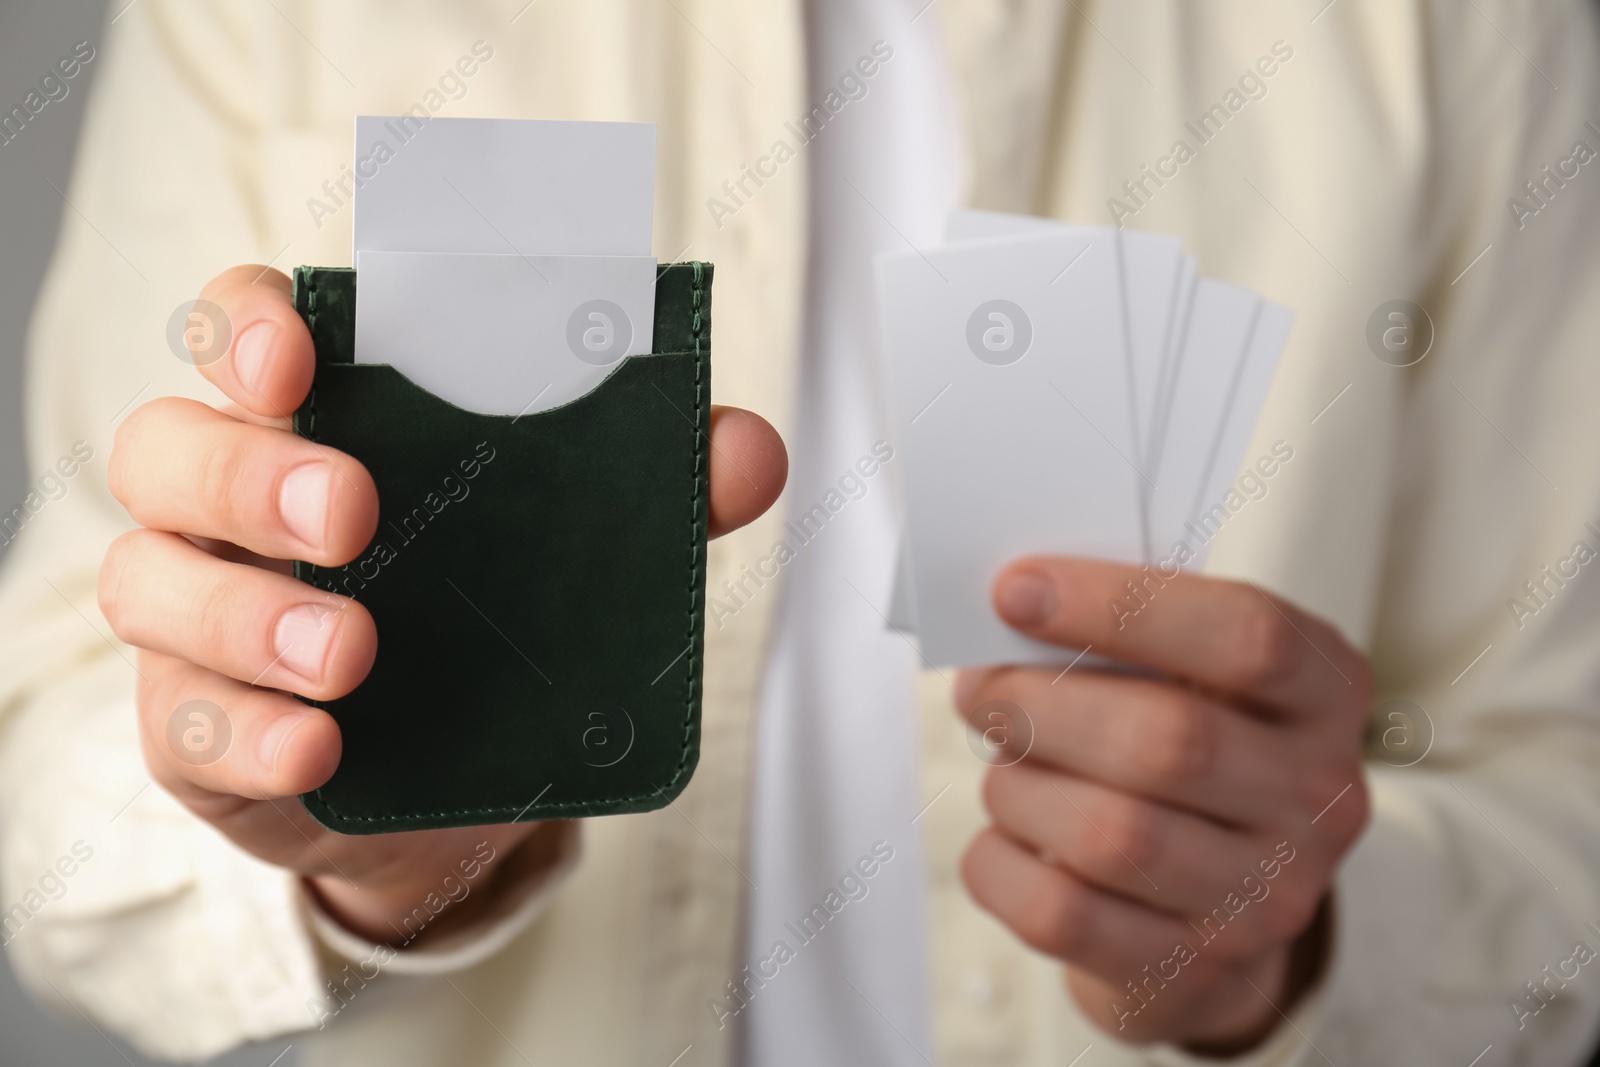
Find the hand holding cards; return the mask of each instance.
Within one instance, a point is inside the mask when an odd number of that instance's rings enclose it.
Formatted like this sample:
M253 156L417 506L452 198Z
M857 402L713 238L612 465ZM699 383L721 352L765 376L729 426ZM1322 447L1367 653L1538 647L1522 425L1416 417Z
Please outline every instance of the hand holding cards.
M1177 238L971 211L952 214L944 247L886 255L879 264L880 300L896 446L903 454L906 531L890 614L891 625L916 635L925 659L943 665L1070 662L1076 653L1026 638L1002 624L990 606L990 583L1006 561L1033 553L1069 554L1198 568L1219 525L1215 513L1237 471L1289 329L1290 312L1236 287L1199 277Z

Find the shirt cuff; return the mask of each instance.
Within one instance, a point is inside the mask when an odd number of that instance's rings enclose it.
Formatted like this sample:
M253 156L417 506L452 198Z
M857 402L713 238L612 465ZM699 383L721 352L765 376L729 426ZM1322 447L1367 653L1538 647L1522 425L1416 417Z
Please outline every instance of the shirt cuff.
M491 904L470 925L432 936L410 948L374 942L348 930L324 908L316 893L301 879L298 885L308 926L322 945L344 960L374 965L393 975L423 976L449 974L464 970L500 952L545 912L575 870L581 856L581 825L574 820L551 823L547 831L559 834L553 862L541 862L532 849L520 848L507 857L496 871ZM427 925L420 918L434 913L424 904L418 904L419 924L413 928L419 934ZM436 897L445 900L445 886Z

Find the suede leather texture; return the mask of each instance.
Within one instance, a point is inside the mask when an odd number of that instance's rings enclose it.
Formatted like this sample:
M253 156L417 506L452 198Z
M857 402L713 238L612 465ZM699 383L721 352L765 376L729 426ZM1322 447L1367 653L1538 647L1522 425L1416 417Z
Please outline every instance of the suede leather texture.
M381 505L377 534L355 562L337 569L296 562L296 578L362 603L375 619L379 646L371 674L348 696L321 703L343 732L343 758L329 782L300 799L318 823L341 833L361 834L647 811L668 804L686 785L698 760L708 499L711 265L666 265L658 272L653 355L628 357L590 394L556 409L514 417L471 413L438 398L387 365L351 362L357 276L349 269L302 267L295 271L295 305L312 332L317 360L313 386L293 421L296 433L361 460L375 480Z

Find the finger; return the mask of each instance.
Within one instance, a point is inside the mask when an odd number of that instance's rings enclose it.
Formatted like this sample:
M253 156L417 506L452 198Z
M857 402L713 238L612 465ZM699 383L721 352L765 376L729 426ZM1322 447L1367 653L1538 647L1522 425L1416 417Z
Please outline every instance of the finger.
M991 770L985 779L984 800L997 828L1053 865L1060 866L1092 886L1128 898L1175 917L1204 913L1236 888L1264 848L1251 839L1180 810L1067 775L1052 772L1026 763Z
M107 553L100 575L100 608L116 633L135 646L176 656L247 683L285 690L316 700L331 700L350 692L369 672L377 647L376 629L367 610L352 600L321 591L287 576L216 558L179 535L140 528L116 538Z
M139 407L117 429L108 475L111 491L143 526L228 541L266 556L337 566L354 559L372 538L378 519L377 489L365 468L353 458L285 431L238 422L196 401L165 397Z
M710 511L710 536L715 537L732 531L754 520L766 511L781 492L786 481L788 461L785 446L776 431L761 417L744 409L718 406L711 410Z
M235 402L259 416L285 418L300 405L310 386L314 369L314 350L309 331L292 304L292 280L277 270L258 265L244 265L227 270L203 286L199 299L214 305L222 321L210 323L209 338L226 329L231 341L220 359L210 353L194 352L201 373ZM206 306L197 302L197 314Z
M154 778L180 800L213 822L237 812L242 801L289 797L320 787L333 773L341 752L339 728L329 714L279 692L255 687L160 653L142 653L139 709L141 741L147 764Z
M1016 745L1005 762L1027 758L1116 789L1177 806L1229 826L1256 827L1273 824L1299 811L1307 783L1294 776L1305 760L1294 757L1292 736L1282 727L1234 713L1198 691L1167 683L1079 669L1053 678L1047 670L1000 668L964 676L956 694L960 711L969 723L992 718L997 705L1019 722L1011 727Z
M1170 956L1175 945L1195 941L1195 932L1184 922L1094 888L1068 872L1044 862L991 827L978 835L965 853L961 866L963 881L976 902L1013 930L1029 946L1119 984L1142 976L1143 965Z
M1035 557L1010 564L996 579L992 602L1003 621L1032 637L1072 648L1092 647L1095 652L1125 662L1168 672L1290 714L1349 712L1366 701L1366 663L1332 627L1247 584L1096 561L1057 557Z
M268 426L283 430L292 430L292 417L258 414L230 401L214 405L217 410L237 420L257 425Z

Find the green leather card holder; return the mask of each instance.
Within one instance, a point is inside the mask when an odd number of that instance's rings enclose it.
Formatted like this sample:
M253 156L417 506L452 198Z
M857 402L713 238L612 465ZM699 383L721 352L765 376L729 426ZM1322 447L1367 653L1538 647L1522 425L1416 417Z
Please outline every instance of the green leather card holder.
M317 357L313 386L292 421L297 434L361 460L376 482L381 514L374 539L354 562L336 569L295 562L296 578L362 603L375 619L379 645L371 673L350 695L320 703L342 731L343 755L329 782L300 798L317 822L340 833L361 834L647 811L668 804L686 786L698 758L708 497L711 265L688 263L662 266L657 279L653 355L627 357L589 394L558 408L513 417L464 411L416 385L390 365L352 362L357 276L351 269L300 267L294 274L294 304L311 331Z

